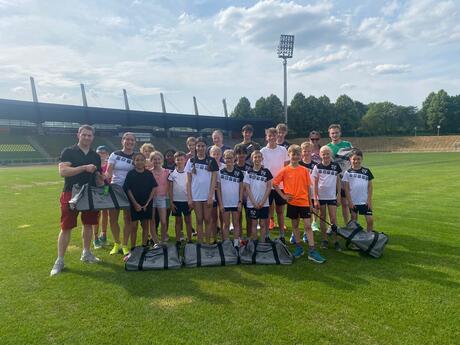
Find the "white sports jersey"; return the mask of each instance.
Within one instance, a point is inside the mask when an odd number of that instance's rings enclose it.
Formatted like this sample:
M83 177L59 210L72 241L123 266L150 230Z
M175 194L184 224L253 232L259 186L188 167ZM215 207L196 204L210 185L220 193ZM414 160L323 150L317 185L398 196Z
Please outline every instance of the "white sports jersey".
M244 177L243 182L249 185L254 198L257 202L261 201L267 189L267 182L273 179L271 172L265 168L261 168L260 170L256 171L252 168L247 171ZM254 206L251 201L249 197L247 199L247 208L253 208ZM269 206L269 198L268 197L264 204L264 208Z
M210 190L212 172L219 171L218 165L215 159L210 157L206 157L203 159L198 159L197 157L193 157L187 161L185 168L186 173L192 173L192 181L191 185L192 199L194 201L207 201ZM195 167L196 175L193 171Z
M284 162L289 161L289 157L286 148L280 145L277 145L276 148L272 149L267 146L263 147L260 151L263 156L263 161L262 163L264 168L266 168L271 171L272 176L276 176L281 169L285 166ZM284 185L280 184L280 188L282 189Z
M186 186L187 178L187 174L185 171L179 172L176 167L168 176L168 181L174 182L173 183L173 201L184 202L188 202Z
M312 177L318 180L318 196L320 200L333 200L337 199L337 176L341 173L341 169L339 165L335 163L330 163L327 167L321 163L313 167Z
M230 173L226 168L222 168L219 173L219 180L222 196L222 203L225 208L230 207L237 207L240 200L239 192L241 183L243 183L244 173L238 169L234 168Z
M129 155L124 153L120 149L119 151L115 151L111 153L108 159L108 164L113 166L111 183L123 186L127 175L130 170L134 169L134 163L132 159L134 153Z
M352 203L355 205L363 205L367 204L368 194L368 187L369 181L373 179L373 175L369 169L362 167L360 168L362 169L354 170L351 168L346 171L342 179L343 182L348 182L349 186Z

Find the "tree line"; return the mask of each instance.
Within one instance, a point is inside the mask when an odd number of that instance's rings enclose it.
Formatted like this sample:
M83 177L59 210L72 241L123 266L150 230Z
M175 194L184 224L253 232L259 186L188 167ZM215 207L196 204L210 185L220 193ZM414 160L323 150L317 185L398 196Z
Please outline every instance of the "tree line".
M288 107L288 125L291 133L295 136L303 136L312 129L323 130L333 123L341 124L344 135L353 136L393 135L436 134L439 126L442 134L460 133L460 95L450 96L443 90L429 94L424 101L421 110L413 106L403 106L388 102L379 102L364 104L345 95L340 95L333 104L328 97L324 95L318 98L311 95L307 97L301 92L296 93ZM231 117L242 118L263 118L270 119L275 123L284 122L284 110L282 102L275 94L265 97L258 98L253 108L246 97L241 98L231 114Z

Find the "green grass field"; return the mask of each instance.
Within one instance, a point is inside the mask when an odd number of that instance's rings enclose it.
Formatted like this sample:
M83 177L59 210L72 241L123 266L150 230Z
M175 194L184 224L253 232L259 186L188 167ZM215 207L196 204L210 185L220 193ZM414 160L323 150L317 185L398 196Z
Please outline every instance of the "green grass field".
M458 195L460 188L460 157L458 153L435 153L430 154L370 154L365 157L365 165L372 169L374 176L374 209L376 229L389 234L390 240L382 259L364 258L354 252L337 253L331 249L320 251L328 260L322 265L311 263L304 256L291 266L243 266L185 269L174 271L142 272L125 272L121 256L109 256L107 247L96 252L104 262L97 265L80 264L81 242L80 231L75 229L66 259L66 269L61 275L50 278L49 273L56 256L56 241L59 228L59 193L63 185L55 167L0 168L0 229L2 262L0 272L0 344L306 344L460 344L460 221Z

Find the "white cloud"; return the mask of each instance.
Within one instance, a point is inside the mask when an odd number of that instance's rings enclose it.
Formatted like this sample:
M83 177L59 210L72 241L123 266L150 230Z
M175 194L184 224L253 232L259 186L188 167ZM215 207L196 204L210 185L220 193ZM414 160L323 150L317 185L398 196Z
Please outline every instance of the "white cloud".
M112 27L120 27L128 24L130 22L125 18L123 18L119 16L110 16L108 17L104 17L100 19L103 24Z
M395 14L400 8L401 6L399 2L400 1L394 0L392 1L387 3L382 7L381 12L386 16L391 16Z
M356 88L357 86L357 85L350 83L345 83L340 85L340 89L346 90L350 90Z
M407 73L410 69L410 65L406 65L386 64L380 64L382 65L378 65L374 68L374 72L377 74L396 74Z
M289 70L296 73L301 73L314 72L326 69L328 67L333 64L335 64L345 60L349 57L350 53L345 49L335 53L324 56L313 58L315 57L308 57L304 59L300 60L293 65L289 67Z
M341 71L358 70L367 70L373 63L370 61L356 61L354 62L349 64L342 68Z
M19 86L15 87L10 90L15 93L25 93L26 91L25 87Z

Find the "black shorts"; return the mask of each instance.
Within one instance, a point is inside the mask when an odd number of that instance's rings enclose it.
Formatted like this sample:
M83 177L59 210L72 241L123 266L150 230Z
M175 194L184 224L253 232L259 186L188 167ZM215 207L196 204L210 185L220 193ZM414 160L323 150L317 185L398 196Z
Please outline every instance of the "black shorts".
M368 208L368 206L366 205L355 205L353 209L350 209L351 212L357 213L361 215L370 216L372 216L372 209Z
M287 206L286 217L290 218L291 219L296 219L300 218L303 219L307 218L311 218L310 209L309 207L305 206L297 206L288 204Z
M238 211L238 207L224 207L224 212L236 212Z
M269 207L264 207L260 209L251 208L247 208L247 217L251 219L257 220L258 219L268 219L269 213Z
M187 202L173 201L175 202L173 202L176 208L176 212L172 212L172 215L178 217L182 216L187 216L191 214L191 211L189 207Z
M286 204L287 203L285 199L283 199L274 189L270 191L269 198L269 205L272 205L273 201L275 201L276 206L281 206Z
M335 199L331 199L329 200L319 200L319 204L322 206L324 205L328 205L337 206L337 200Z

